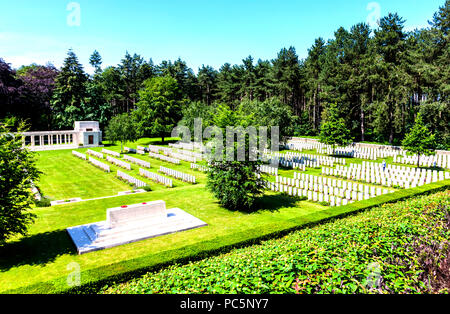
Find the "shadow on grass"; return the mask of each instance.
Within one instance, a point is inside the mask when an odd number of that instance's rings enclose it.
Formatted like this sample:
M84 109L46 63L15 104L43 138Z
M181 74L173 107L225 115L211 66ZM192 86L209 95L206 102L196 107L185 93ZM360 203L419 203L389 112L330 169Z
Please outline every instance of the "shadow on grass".
M300 198L287 195L279 194L277 195L265 195L257 199L255 202L254 211L253 209L252 213L264 211L276 212L283 208L295 207L296 203L300 201Z
M146 141L139 144L144 145L156 145L158 146L171 144L180 142L177 140L165 140L164 143L162 141L158 141L148 140L150 141Z
M6 271L11 268L26 265L36 265L43 266L54 261L58 256L69 254L77 254L76 250L66 230L58 230L60 231L55 231L38 234L23 238L15 242L8 243L1 247L0 248L0 271Z

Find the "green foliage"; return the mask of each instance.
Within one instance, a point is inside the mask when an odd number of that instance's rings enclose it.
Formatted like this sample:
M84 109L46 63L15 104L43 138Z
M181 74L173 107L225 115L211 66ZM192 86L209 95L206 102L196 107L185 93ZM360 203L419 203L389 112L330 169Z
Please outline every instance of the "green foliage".
M208 188L219 201L222 206L230 210L246 211L251 210L255 202L256 198L263 194L263 182L259 168L262 163L260 160L252 160L250 153L250 141L253 140L258 144L258 139L251 136L258 136L243 132L243 141L238 139L231 147L227 140L226 132L232 130L237 132L249 126L251 119L240 112L233 111L228 107L223 105L218 107L214 120L214 125L222 131L223 136L221 144L216 137L215 147L212 152L214 156L213 160L210 159L207 186ZM224 148L223 151L217 151L220 146ZM242 148L242 156L239 156L239 152Z
M181 115L181 104L177 81L168 75L163 77L155 77L144 82L144 86L139 92L140 100L136 105L137 107L133 114L138 124L138 128L141 135L153 135L162 137L163 143L165 137L169 135L180 119Z
M68 128L73 127L75 121L79 121L84 120L84 98L86 95L86 87L87 77L82 66L79 62L77 57L73 51L69 50L67 57L62 68L55 81L55 88L51 104L53 108L53 113L55 122L57 128Z
M179 123L180 126L185 126L189 128L192 138L194 135L194 127L196 119L202 119L202 130L212 125L212 122L216 107L214 103L210 106L205 106L204 102L196 101L194 102L190 102L185 106L183 107L182 112L183 117Z
M248 211L252 209L256 198L263 194L263 181L255 174L260 172L258 167L261 163L260 162L240 161L220 162L211 162L208 174L208 179L207 186L218 200L221 205L229 210Z
M143 189L147 192L151 192L152 190L150 186L148 185L144 186Z
M310 125L308 114L307 112L303 112L297 120L297 124L294 127L294 136L300 137L316 135L316 133L313 129L311 123Z
M334 147L338 145L341 146L345 146L350 143L351 143L352 139L350 135L350 132L346 126L344 119L340 117L339 110L336 104L330 104L328 108L324 111L324 121L322 122L320 134L320 142Z
M238 111L243 115L247 116L253 126L258 127L260 126L267 127L269 133L271 127L279 127L280 137L282 139L292 136L297 120L290 106L285 104L279 99L274 97L264 101L254 100L253 101L247 100L241 102Z
M35 215L28 211L34 206L34 198L31 190L34 181L38 180L40 173L36 166L35 155L22 147L22 138L19 134L25 131L25 125L21 122L18 127L18 134L12 134L8 122L5 124L0 124L0 219L0 246L9 238L16 235L25 235L30 224L34 221Z
M421 114L418 114L416 121L411 131L406 136L402 143L404 149L414 154L418 155L418 167L420 164L420 155L433 155L436 147L435 135L431 133L423 122Z
M280 239L269 240L253 246L233 250L229 253L182 265L173 265L156 272L149 273L127 283L104 288L105 293L177 293L248 294L299 293L303 294L320 293L354 294L365 293L437 293L445 290L445 277L435 275L450 251L447 204L450 200L450 192L446 191L431 196L414 198L404 202L380 206L348 218L339 219L314 227L294 232Z
M450 149L450 107L448 103L444 102L428 102L421 105L419 112L423 121L430 130L434 133L436 137L437 149L446 150Z
M51 206L51 201L50 199L46 197L42 197L41 200L37 200L34 202L36 207L40 208L49 207Z
M137 128L137 124L132 116L125 113L120 115L113 117L109 123L105 131L105 134L108 140L114 143L114 142L119 141L121 144L121 152L123 152L123 143L128 142L134 141L138 139L138 134L136 128Z

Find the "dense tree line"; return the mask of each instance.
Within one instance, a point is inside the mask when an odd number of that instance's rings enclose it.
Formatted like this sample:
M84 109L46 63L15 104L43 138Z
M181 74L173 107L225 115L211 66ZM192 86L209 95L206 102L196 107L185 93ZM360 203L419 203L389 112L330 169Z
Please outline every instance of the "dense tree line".
M136 54L127 53L117 66L103 68L100 54L96 51L91 55L90 62L96 72L92 75L86 74L73 51L69 52L62 68L58 70L51 65L43 66L31 65L15 71L0 59L0 117L14 116L28 118L34 129L70 128L75 120L97 119L104 126L114 116L135 111L141 107L140 112L153 112L152 104L147 103L155 89L150 85L163 83L153 78L171 77L177 82L168 101L177 105L169 110L173 116L168 125L178 120L191 127L195 116L204 118L206 124L210 122L220 104L225 104L234 111L240 108L245 111L259 110L285 113L286 108L293 117L285 127L289 135L319 135L324 113L331 104L336 104L341 117L355 140L400 143L420 112L425 123L436 136L441 148L450 147L450 74L449 17L450 1L446 0L445 4L435 13L428 28L407 32L404 28L404 21L398 14L390 14L380 19L378 28L373 29L361 22L348 30L340 27L331 40L316 39L304 60L299 59L294 47L283 48L274 60L256 60L250 55L238 65L225 64L218 70L206 65L202 66L196 75L183 60L165 61L158 65ZM163 129L142 125L142 129L147 135ZM160 111L164 102L159 99L156 104ZM275 123L284 118L270 119Z

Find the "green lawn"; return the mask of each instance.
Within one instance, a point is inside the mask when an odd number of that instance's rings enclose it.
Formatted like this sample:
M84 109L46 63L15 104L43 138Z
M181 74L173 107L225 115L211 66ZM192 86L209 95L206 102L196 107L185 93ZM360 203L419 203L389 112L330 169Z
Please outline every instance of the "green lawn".
M409 190L400 190L395 193L337 208L327 208L311 202L305 202L285 196L269 193L259 200L257 212L251 213L232 212L221 208L211 194L205 189L206 177L204 173L190 170L190 163L184 162L178 166L152 159L147 156L132 155L151 162L151 171L157 172L160 165L195 175L200 184L192 185L174 179L175 187L171 189L149 182L152 192L70 204L47 208L38 208L32 211L37 215L36 222L30 228L28 237L15 238L0 249L0 292L29 292L48 293L68 290L67 277L74 270L69 267L75 263L80 267L82 285L92 284L113 278L127 278L159 266L181 260L201 257L230 246L250 243L265 236L275 236L281 232L341 215L447 186L448 181ZM107 208L163 199L169 208L178 207L206 222L209 226L197 229L160 237L89 254L78 256L65 228L106 220ZM132 188L115 178L116 167L112 166L113 173L107 174L87 162L73 156L69 150L39 153L39 168L46 173L38 183L44 194L56 199L81 197L85 199L113 195ZM128 147L144 146L156 142L151 139L142 139L137 143L127 143ZM139 166L132 165L134 170L126 172L144 181L137 173ZM119 151L121 147L112 145L105 148L111 150ZM282 172L292 177L293 171L287 170ZM315 169L309 169L308 173L314 173Z
M38 167L43 173L39 182L36 182L44 194L53 200L59 200L78 197L85 199L91 199L89 198L117 195L118 192L130 190L130 186L115 178L114 174L108 174L92 165L73 156L70 150L58 151L39 152Z
M85 161L73 156L71 150L63 150L61 151L47 151L38 153L38 167L43 173L40 180L37 184L40 188L43 194L53 200L61 200L71 198L76 198L89 199L116 195L120 192L131 190L131 186L116 178L117 169L125 172L146 183L154 190L158 190L165 189L165 187L145 178L139 176L139 166L131 163L132 171L128 171L107 162L106 159L100 161L111 166L111 173L107 173ZM131 156L151 163L151 169L145 169L157 173L161 165L176 170L195 175L200 184L206 182L206 175L200 172L196 171L190 169L190 163L181 161L181 165L174 165L151 158L146 155L129 154ZM148 145L148 143L154 143L149 139L142 139L137 143L127 143L128 147L135 148L139 145ZM174 183L174 187L186 186L190 184L172 178ZM115 145L104 147L109 150L120 152L120 146ZM91 150L101 152L102 148L95 148ZM78 149L79 152L86 153L87 149ZM99 160L97 157L89 156L95 159Z

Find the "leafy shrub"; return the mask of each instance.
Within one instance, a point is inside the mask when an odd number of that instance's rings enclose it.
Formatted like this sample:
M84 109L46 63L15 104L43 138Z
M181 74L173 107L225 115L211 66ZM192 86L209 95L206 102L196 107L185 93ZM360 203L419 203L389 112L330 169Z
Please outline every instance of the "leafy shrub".
M253 208L256 198L262 195L264 186L263 180L256 175L260 172L258 167L262 162L238 161L233 161L229 162L225 161L213 161L210 166L210 170L208 176L207 186L217 199L221 205L227 209L232 210L248 211Z
M50 207L51 205L51 201L50 199L46 197L42 197L40 201L36 200L35 203L36 207L41 207L39 208L46 207Z
M326 201L318 203L323 206L328 206L332 205L328 202L324 202Z
M148 185L144 186L143 189L147 192L151 192L152 190L150 186Z

